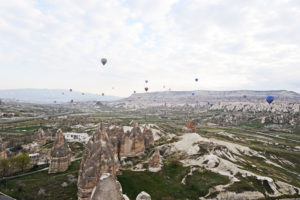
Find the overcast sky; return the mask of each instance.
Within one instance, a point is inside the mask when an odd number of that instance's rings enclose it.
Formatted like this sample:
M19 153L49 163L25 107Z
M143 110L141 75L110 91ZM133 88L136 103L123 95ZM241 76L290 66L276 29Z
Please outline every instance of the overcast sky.
M174 90L193 90L197 89L220 90L253 89L257 90L284 89L300 92L300 0L127 0L47 0L43 1L21 0L0 0L0 89L23 88L71 88L78 91L109 94L119 96L129 96L133 91L144 92L145 80L149 80L149 91L160 91L170 88ZM108 58L108 62L104 67L99 63L102 57ZM193 80L199 78L198 83Z

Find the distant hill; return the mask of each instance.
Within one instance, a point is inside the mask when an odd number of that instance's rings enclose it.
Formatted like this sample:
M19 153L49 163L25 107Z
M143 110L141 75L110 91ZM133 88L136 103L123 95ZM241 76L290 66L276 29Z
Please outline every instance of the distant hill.
M133 94L129 97L118 101L125 102L157 103L161 103L165 102L179 104L202 102L212 102L210 103L219 102L265 102L266 96L271 95L275 97L275 102L281 101L294 102L300 102L300 94L292 91L282 90L259 91L249 90L222 91L197 90L198 91L169 91L159 92L139 93ZM194 93L194 95L191 94Z
M39 103L51 103L55 101L58 103L70 102L73 98L74 102L79 101L91 101L95 100L102 101L111 101L120 99L119 97L111 96L102 96L99 94L85 93L82 96L82 92L76 91L73 90L71 93L69 90L57 89L11 89L7 90L0 90L0 99L7 100L15 100L28 102Z

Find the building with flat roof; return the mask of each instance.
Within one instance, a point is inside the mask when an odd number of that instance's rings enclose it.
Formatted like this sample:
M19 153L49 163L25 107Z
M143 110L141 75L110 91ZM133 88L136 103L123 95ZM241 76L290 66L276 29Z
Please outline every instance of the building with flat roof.
M66 132L68 133L63 133L65 138L67 141L68 142L76 142L85 143L85 144L89 141L90 137L87 133L82 133Z

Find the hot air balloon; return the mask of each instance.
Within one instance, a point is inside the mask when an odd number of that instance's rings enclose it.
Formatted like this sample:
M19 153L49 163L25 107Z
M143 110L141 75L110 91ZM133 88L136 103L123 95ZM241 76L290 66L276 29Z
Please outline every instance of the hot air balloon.
M102 58L101 61L101 62L104 66L107 62L107 59L106 58Z
M270 105L274 100L274 96L267 96L266 99L266 100Z
M145 91L147 92L148 91L148 87L145 87Z
M198 82L198 78L195 78L195 81Z
M133 92L136 93L136 91Z
M71 98L70 103L73 103L75 101L72 99Z
M193 96L196 94L193 92L192 95Z
M145 80L146 85L148 82L148 80Z
M69 89L70 92L72 92L72 89Z
M104 93L102 93L102 96L104 96Z

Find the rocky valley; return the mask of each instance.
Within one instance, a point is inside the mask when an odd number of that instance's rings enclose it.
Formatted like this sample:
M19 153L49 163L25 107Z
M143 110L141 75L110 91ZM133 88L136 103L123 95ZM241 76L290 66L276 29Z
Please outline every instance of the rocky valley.
M0 136L0 191L16 199L68 199L89 200L110 199L122 200L135 199L139 200L204 199L273 199L300 198L300 135L299 94L286 91L275 92L280 99L271 104L257 101L262 97L254 92L239 91L234 93L218 92L210 94L199 91L198 100L186 100L186 94L173 92L179 97L169 96L165 97L165 92L159 93L136 94L126 99L107 102L92 101L78 102L76 106L68 104L35 104L5 101L0 106L1 123ZM248 101L243 97L238 98L242 94L246 94ZM223 100L222 95L229 95Z

